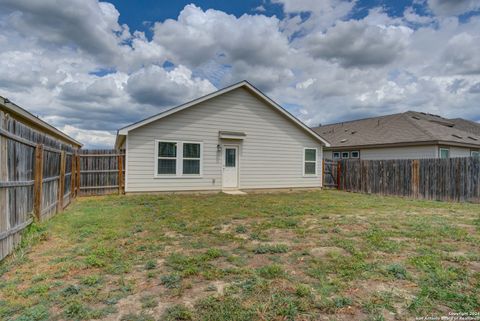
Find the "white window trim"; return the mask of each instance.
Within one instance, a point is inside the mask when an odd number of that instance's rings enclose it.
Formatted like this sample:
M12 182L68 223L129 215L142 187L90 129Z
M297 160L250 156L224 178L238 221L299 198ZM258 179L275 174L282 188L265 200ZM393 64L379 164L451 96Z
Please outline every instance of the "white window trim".
M438 155L440 159L449 159L450 157L450 149L448 148L439 148L439 153ZM449 151L448 152L448 156L447 158L443 158L441 157L442 151L443 150Z
M471 151L471 152L470 156L473 157L480 157L480 151L472 150ZM473 154L478 154L476 155Z
M154 178L168 179L169 178L203 178L203 142L195 141L179 141L171 140L155 139L154 156ZM176 159L176 174L158 174L158 158L169 159L168 157L158 157L158 147L160 142L173 143L177 143L177 153L176 158L172 157L170 159ZM200 144L200 174L183 174L183 144L185 143ZM186 160L196 160L199 158L186 158Z
M352 158L356 159L360 158L360 151L358 151L354 150L356 151L351 151L350 154L350 158ZM358 156L356 157L355 158L352 154L354 153L358 153Z
M341 159L349 159L350 157L350 152L345 152L341 152ZM344 153L348 154L348 157L343 157L343 155Z
M318 148L314 147L304 147L303 149L303 153L302 172L304 177L318 177ZM305 163L307 162L312 163L314 162L315 164L315 173L313 174L306 174L305 171ZM311 149L315 150L315 161L307 161L305 159L305 151Z
M335 160L341 159L341 152L332 152L332 159ZM338 153L338 157L335 157L335 153Z

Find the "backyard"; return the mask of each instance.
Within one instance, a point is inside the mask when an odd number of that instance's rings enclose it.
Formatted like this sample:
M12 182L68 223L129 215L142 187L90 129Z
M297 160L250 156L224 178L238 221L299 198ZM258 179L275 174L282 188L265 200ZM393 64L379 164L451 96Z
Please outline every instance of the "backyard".
M447 315L451 312L473 313L480 310L480 205L411 200L324 190L320 191L236 196L222 195L145 195L80 198L64 212L44 223L31 226L19 250L0 264L0 320L6 320L151 320L412 320L418 317Z

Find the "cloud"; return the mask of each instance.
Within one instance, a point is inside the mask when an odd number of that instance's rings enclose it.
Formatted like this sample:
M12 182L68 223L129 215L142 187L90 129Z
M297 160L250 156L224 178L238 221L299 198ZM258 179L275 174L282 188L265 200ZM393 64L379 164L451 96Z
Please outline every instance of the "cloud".
M192 72L187 68L183 66L179 66L168 72L163 68L153 65L142 69L130 76L126 86L126 90L136 102L143 104L148 104L162 107L171 106L194 99L209 93L217 89L207 80L203 80L192 76Z
M70 125L66 125L62 128L59 129L79 142L88 142L87 148L95 149L96 148L105 148L105 146L113 146L115 141L116 135L112 133L107 131L93 130L84 130Z
M476 10L480 9L480 0L428 0L428 4L431 9L436 15L445 16L453 16L460 15L467 12Z
M307 49L308 53L314 57L328 60L336 62L345 67L368 67L383 66L392 62L404 52L408 45L408 40L411 30L405 27L371 25L364 21L353 21L340 22L330 29L325 33L317 33L308 37L306 41Z
M191 67L197 67L213 59L217 60L221 63L234 63L239 61L253 65L280 65L285 62L283 58L289 51L288 39L280 32L279 27L280 22L277 18L260 15L244 15L239 18L220 11L210 9L205 11L194 5L187 5L181 12L177 20L169 19L162 23L158 22L154 27L154 41L168 49L170 60Z
M480 36L463 32L454 36L449 40L443 53L443 59L446 63L445 68L447 71L455 74L480 74Z

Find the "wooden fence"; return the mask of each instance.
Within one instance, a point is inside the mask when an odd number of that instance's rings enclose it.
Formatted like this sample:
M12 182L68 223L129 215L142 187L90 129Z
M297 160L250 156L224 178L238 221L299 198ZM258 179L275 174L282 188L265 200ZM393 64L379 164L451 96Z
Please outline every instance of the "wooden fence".
M446 201L473 202L480 202L480 158L467 157L467 158L433 159L407 160L342 160L338 162L339 172L339 182L338 189L354 192L371 193L386 195L397 195L415 198Z
M80 150L77 156L80 164L78 171L80 179L77 183L80 191L80 196L109 194L114 193L123 193L124 189L124 176L125 170L123 165L125 155L117 150Z
M71 146L64 144L53 138L30 127L0 111L0 260L12 252L21 240L21 233L33 220L42 221L47 219L64 209L76 196L87 195L101 195L111 193L124 193L124 155L116 150L73 150Z

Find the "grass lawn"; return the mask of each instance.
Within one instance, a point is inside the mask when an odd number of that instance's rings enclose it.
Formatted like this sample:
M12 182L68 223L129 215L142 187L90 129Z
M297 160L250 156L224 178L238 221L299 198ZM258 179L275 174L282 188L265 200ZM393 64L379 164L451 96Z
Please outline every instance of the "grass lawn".
M315 191L281 194L254 194L243 196L213 195L140 195L123 197L113 196L78 199L68 210L45 223L31 227L21 249L0 265L0 320L82 320L87 319L126 320L411 320L420 316L441 316L453 312L480 312L480 205L420 201L328 191Z

